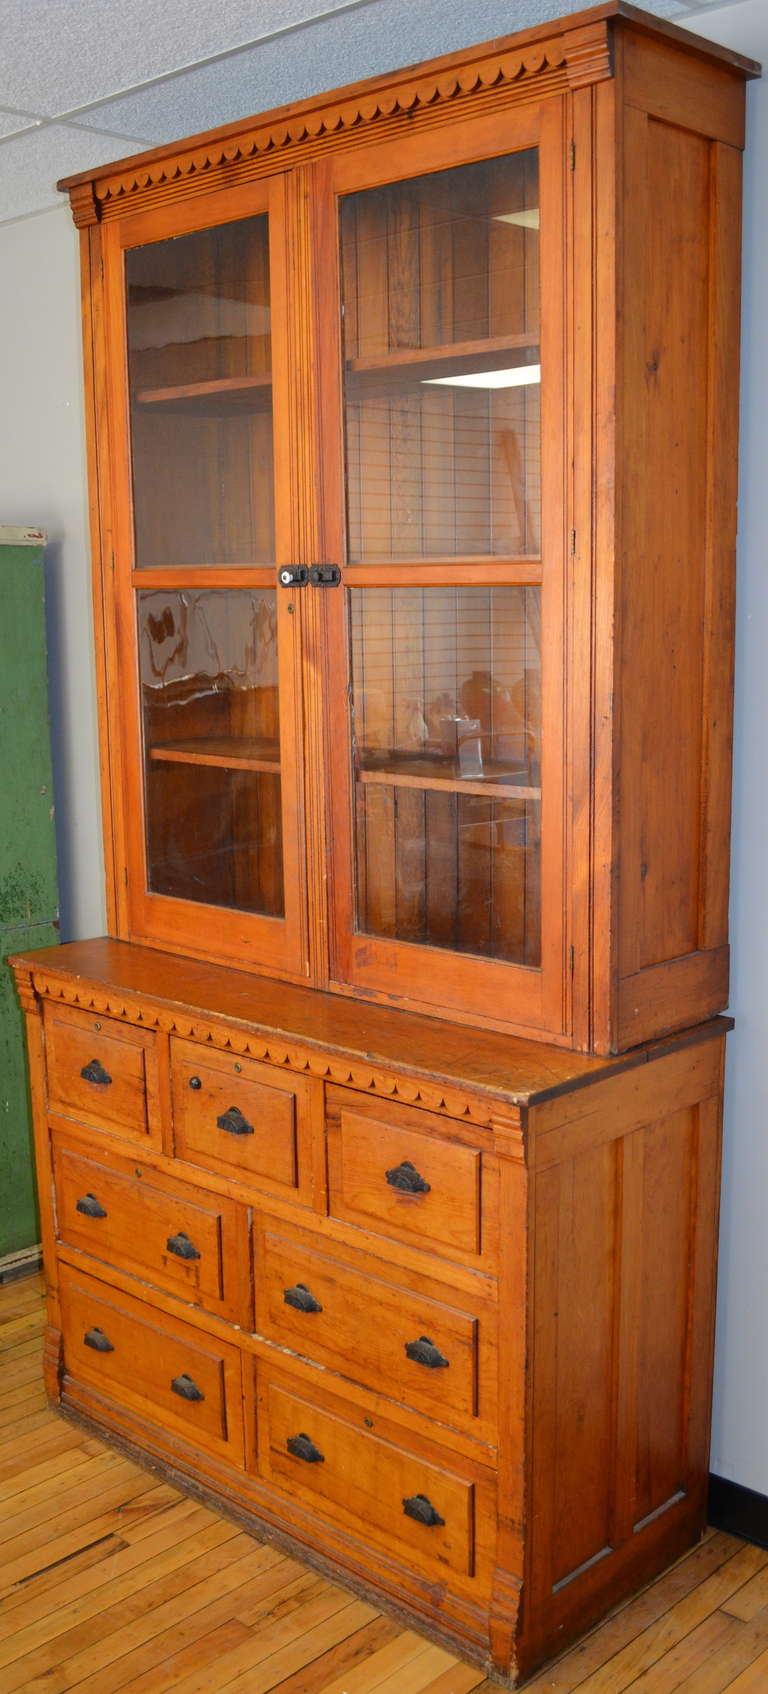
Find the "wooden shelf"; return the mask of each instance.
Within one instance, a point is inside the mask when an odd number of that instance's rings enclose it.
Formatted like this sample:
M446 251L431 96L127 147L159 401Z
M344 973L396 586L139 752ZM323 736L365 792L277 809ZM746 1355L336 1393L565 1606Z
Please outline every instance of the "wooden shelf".
M270 373L266 375L222 378L196 383L158 388L144 388L136 391L134 401L137 406L154 408L169 412L192 412L202 415L224 416L235 413L268 410L271 406L272 379Z
M465 794L524 801L541 799L541 788L523 783L524 771L511 769L499 761L487 762L482 775L462 776L457 759L426 755L422 757L415 756L366 754L364 763L356 770L356 778L360 783Z
M514 355L522 350L539 348L539 336L526 333L478 339L424 348L401 348L369 357L349 359L346 363L348 387L365 391L402 387L405 380L422 383L435 377L504 369L515 363Z
M150 759L154 762L179 763L214 766L224 769L238 769L280 774L279 747L278 742L243 736L197 738L170 743L156 743L149 749Z

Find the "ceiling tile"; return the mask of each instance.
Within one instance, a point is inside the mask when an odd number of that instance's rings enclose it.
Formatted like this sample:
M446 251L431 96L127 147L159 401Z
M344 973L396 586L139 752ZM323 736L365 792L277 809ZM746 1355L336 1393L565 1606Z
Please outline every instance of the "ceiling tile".
M135 0L76 0L0 0L0 106L30 109L58 117L114 93L257 39L264 34L299 23L308 16L349 4L351 0L216 0L215 6L205 0Z
M512 19L509 0L474 0L471 17L452 0L432 0L428 8L407 0L376 0L370 5L313 23L290 37L268 41L219 62L205 65L122 99L112 100L77 118L80 124L171 141L369 76L461 48L469 44L552 19L578 7L564 7L563 0L517 0ZM681 8L681 0L646 0L647 9L672 18ZM97 148L92 162L99 163Z
M62 202L54 184L59 177L86 169L93 163L94 139L92 133L52 124L0 143L0 222L25 215ZM126 139L102 135L98 137L99 153L104 162L124 156L126 152Z

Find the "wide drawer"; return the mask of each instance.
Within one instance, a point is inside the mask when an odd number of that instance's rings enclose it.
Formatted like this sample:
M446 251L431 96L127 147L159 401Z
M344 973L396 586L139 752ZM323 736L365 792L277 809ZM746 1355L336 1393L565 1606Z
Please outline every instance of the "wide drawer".
M476 1267L490 1265L496 1253L496 1164L490 1154L459 1139L450 1139L446 1123L433 1114L378 1100L335 1086L327 1088L329 1207L335 1217Z
M70 1136L54 1132L52 1139L54 1164L57 1229L60 1241L245 1327L250 1323L251 1307L247 1211L231 1200L183 1185L111 1152L94 1156L91 1150Z
M49 1002L45 1002L44 1017L48 1102L51 1110L123 1136L160 1141L157 1076L156 1039L154 1033L108 1018Z
M223 1457L231 1464L243 1464L243 1447L240 1355L237 1348L215 1340L184 1322L177 1321L92 1278L62 1267L61 1292L65 1373L195 1445Z
M391 1283L371 1269L342 1263L319 1250L300 1231L294 1234L260 1219L254 1226L256 1267L256 1329L265 1337L370 1388L447 1423L494 1442L496 1358L494 1309L485 1304L477 1314L462 1304L462 1296L439 1298Z
M346 1523L366 1543L386 1548L413 1566L426 1567L437 1578L477 1579L486 1569L486 1534L490 1527L493 1483L489 1473L484 1483L454 1467L453 1457L432 1446L430 1460L367 1428L326 1407L318 1407L293 1387L290 1377L277 1375L258 1365L258 1465L260 1476L332 1519Z
M226 1053L212 1053L195 1043L173 1038L171 1042L173 1113L176 1157L237 1179L258 1189L312 1203L312 1111L322 1108L322 1085L246 1058L236 1059Z

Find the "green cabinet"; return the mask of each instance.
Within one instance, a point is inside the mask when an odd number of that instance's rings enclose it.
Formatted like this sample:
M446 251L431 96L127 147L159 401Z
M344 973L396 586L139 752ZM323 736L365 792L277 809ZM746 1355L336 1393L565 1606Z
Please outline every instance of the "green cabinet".
M58 902L48 710L43 561L44 534L38 530L0 527L0 961L0 1260L31 1246L38 1238L30 1122L22 1018L6 959L11 954L56 943Z

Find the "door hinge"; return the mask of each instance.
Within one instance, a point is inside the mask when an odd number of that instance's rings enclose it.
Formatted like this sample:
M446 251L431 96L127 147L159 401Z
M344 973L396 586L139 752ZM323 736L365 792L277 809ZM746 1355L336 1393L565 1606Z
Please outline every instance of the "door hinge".
M576 543L577 537L575 527L570 532L570 549L571 555L575 555L576 551Z
M571 171L574 171L576 166L576 142L572 139L569 146L569 159Z
M123 866L123 876L124 884L127 888L128 884L128 870L127 866Z
M569 948L569 967L571 978L574 973L575 959L574 946L572 943Z

